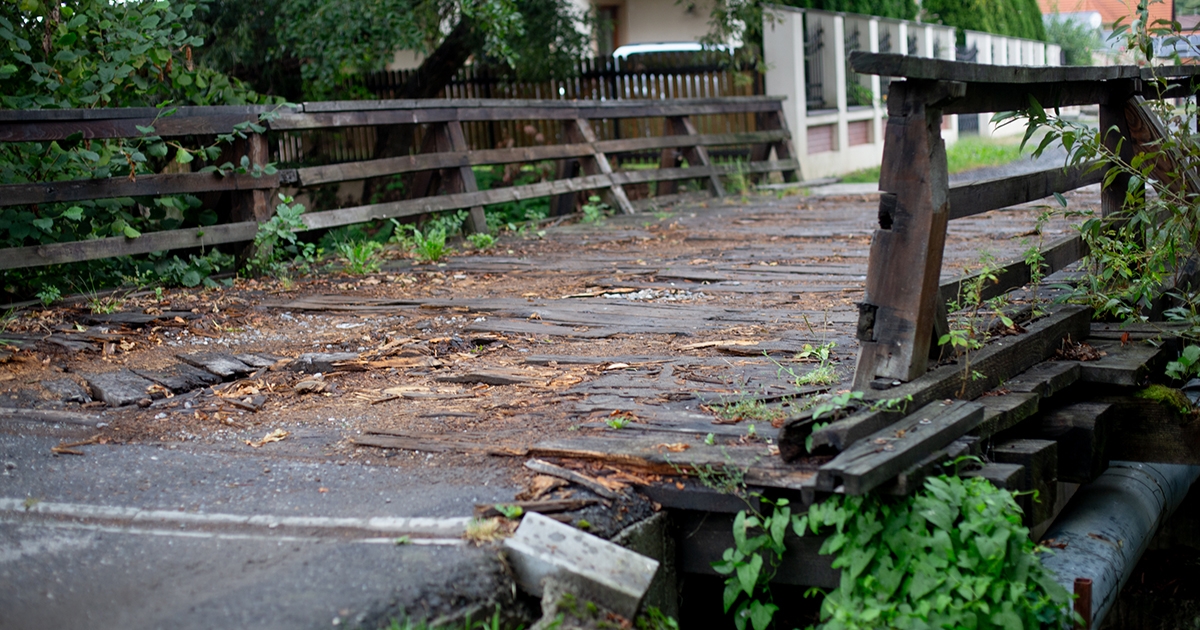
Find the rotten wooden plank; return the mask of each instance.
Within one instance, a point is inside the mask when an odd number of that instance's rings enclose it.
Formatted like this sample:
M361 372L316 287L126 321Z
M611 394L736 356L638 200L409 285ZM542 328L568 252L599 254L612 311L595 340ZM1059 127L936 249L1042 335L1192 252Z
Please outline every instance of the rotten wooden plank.
M1036 393L1010 393L1005 395L993 396L987 396L977 399L985 408L983 421L976 427L972 434L981 437L989 437L1013 427L1037 413L1040 402L1040 396Z
M1089 344L1099 351L1106 354L1098 360L1080 362L1081 380L1085 382L1113 385L1134 386L1143 384L1151 373L1159 373L1171 356L1166 346L1154 346L1147 343L1131 343L1123 346L1119 341L1098 341Z
M532 459L525 462L525 467L538 473L564 479L581 486L602 497L609 499L617 499L621 497L621 493L606 486L598 480L588 476L539 459Z
M944 447L973 429L983 420L983 405L969 401L954 401L949 403L938 402L925 405L906 418L859 441L819 468L817 479L817 489L855 495L865 494L922 460L932 452Z
M466 453L521 457L526 455L525 449L500 446L481 438L477 441L470 441L440 435L426 434L404 434L397 432L375 433L349 438L354 445L392 449L407 450L419 452L443 452Z
M605 462L610 465L666 475L690 474L699 468L720 476L731 470L743 471L744 483L753 486L787 488L796 490L811 489L816 471L784 465L771 455L765 445L757 446L706 446L697 436L686 442L668 442L660 436L598 437L587 436L569 439L543 441L531 447L529 453L533 457L575 459Z
M866 392L868 399L872 401L913 396L908 408L914 409L935 400L957 397L973 399L1052 355L1061 345L1062 338L1070 337L1076 339L1085 338L1090 325L1092 309L1073 305L1064 305L1053 308L1050 314L1029 324L1024 335L995 339L981 350L974 352L971 361L972 369L983 374L983 378L973 379L964 374L962 366L953 364L940 366L915 380L887 390ZM899 419L895 413L867 411L834 423L812 434L814 446L832 448L840 452L859 439L877 431ZM780 432L781 454L785 449L784 442L793 443L788 424Z
M1042 398L1048 398L1072 385L1081 378L1081 371L1079 363L1070 361L1047 361L1034 366L1004 383L1004 388L1012 392L1033 393Z

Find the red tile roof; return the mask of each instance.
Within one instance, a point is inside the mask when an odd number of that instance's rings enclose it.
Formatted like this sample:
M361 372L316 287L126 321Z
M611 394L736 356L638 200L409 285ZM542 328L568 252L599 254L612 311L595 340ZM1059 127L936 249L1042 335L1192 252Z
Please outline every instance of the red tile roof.
M1124 23L1128 24L1131 20L1137 4L1136 0L1129 0L1125 3L1121 0L1038 0L1043 14L1085 12L1098 12L1102 16L1102 20L1105 25L1110 25L1121 17L1125 17ZM1171 20L1172 14L1173 0L1167 0L1163 2L1152 2L1149 6L1151 21L1162 20Z

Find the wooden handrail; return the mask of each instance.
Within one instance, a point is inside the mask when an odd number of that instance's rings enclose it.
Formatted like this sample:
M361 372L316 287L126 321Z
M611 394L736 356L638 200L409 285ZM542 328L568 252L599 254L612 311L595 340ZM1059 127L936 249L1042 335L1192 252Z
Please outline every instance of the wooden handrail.
M231 222L222 225L145 233L133 240L121 237L0 249L0 269L22 268L173 249L243 242L253 238L257 224L269 219L270 190L285 186L307 187L415 172L418 198L305 213L306 229L325 229L369 220L470 209L469 230L486 230L485 205L553 196L552 207L570 213L579 192L599 190L619 212L634 212L623 186L663 181L659 196L668 197L676 180L703 180L714 194L721 194L719 176L739 171L753 176L778 170L790 181L798 180L799 163L793 155L779 97L734 97L715 99L603 102L436 99L425 101L369 101L310 103L292 106L186 107L162 118L156 108L0 112L0 141L60 140L81 132L87 138L143 137L137 126L153 126L155 136L223 134L244 121L258 121L269 131L403 124L426 124L426 152L413 155L280 170L269 176L186 173L0 185L0 207L67 202L95 199L233 191L234 201ZM527 147L468 150L460 123L480 120L562 120L564 143ZM479 192L471 167L542 161L560 161L558 179ZM591 130L589 119L665 118L675 135L598 140ZM606 154L637 151L681 152L688 158L689 168L663 168L615 173ZM689 119L690 115L755 114L760 129L754 132L698 134ZM706 146L751 146L751 161L742 165L714 164L707 159ZM235 143L234 151L249 155L254 164L266 163L267 135L252 133ZM438 194L431 184L438 171L448 194ZM569 161L579 160L584 176L572 176Z
M999 179L949 186L941 127L942 115L1029 109L1035 100L1044 108L1076 104L1100 104L1100 128L1121 130L1105 137L1109 148L1121 147L1121 160L1129 161L1136 153L1153 152L1165 131L1142 99L1192 95L1200 67L1011 67L855 51L849 59L856 72L906 78L890 84L888 120L880 182L880 226L872 241L864 300L860 305L859 337L862 347L856 370L855 388L865 390L913 380L925 373L936 331L947 331L945 309L938 304L957 297L963 282L938 286L948 221L1035 200L1104 181L1109 166L1092 162ZM1087 246L1077 234L1049 244L1041 253L1049 269L1056 272L1087 254ZM1000 281L987 287L989 296L1025 285L1034 274L1024 260L1007 263L996 274ZM1119 176L1102 190L1102 216L1112 216L1125 200L1127 180ZM1200 180L1186 172L1172 185L1189 192L1200 190ZM1178 156L1159 157L1158 170L1165 173L1178 171Z

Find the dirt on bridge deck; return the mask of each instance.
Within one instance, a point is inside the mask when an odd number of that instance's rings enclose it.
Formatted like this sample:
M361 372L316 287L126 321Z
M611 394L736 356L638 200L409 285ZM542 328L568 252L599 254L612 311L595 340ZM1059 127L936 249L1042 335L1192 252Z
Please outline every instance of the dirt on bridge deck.
M260 453L266 456L381 465L411 470L422 483L469 480L525 490L535 475L523 466L533 446L584 437L649 440L661 452L677 452L701 443L708 434L729 445L756 442L760 451L770 454L771 420L720 419L716 412L725 403L763 399L785 412L789 398L848 386L857 350L854 331L878 204L874 195L826 198L768 194L678 206L665 211L609 218L601 223L550 227L540 236L504 236L488 252L459 252L439 264L418 264L396 251L381 272L359 277L325 273L291 282L238 279L231 289L143 292L122 298L114 315L94 315L80 299L68 306L22 313L7 326L23 347L0 367L0 406L104 412L95 440ZM1014 259L1040 238L1033 230L1037 208L989 213L951 223L946 250L945 278L979 266L983 255ZM797 387L794 379L815 367L795 354L829 342L840 385ZM663 471L595 465L589 471L617 488ZM88 400L106 387L117 401L123 382L153 386L116 409ZM1098 205L1098 191L1087 189L1068 194L1073 209ZM1047 243L1071 229L1061 217L1044 226L1040 236ZM240 355L219 379L209 377L229 355Z

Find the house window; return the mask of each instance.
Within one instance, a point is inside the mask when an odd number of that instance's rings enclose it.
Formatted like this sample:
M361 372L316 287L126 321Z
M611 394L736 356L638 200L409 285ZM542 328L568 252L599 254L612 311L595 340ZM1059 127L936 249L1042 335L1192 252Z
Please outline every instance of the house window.
M618 36L618 18L619 6L602 6L596 8L597 14L595 33L598 55L602 57L611 55L619 45Z

